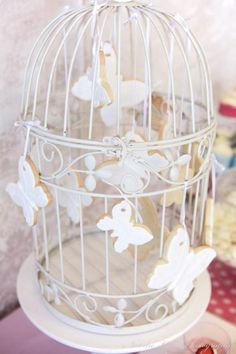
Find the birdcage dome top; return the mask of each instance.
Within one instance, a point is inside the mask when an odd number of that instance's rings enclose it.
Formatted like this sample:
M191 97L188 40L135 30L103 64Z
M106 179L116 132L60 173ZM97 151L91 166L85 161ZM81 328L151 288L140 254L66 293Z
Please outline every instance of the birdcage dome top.
M178 15L162 12L144 3L122 0L118 0L88 6L78 9L67 9L50 23L40 35L32 50L27 64L23 94L21 118L25 123L35 121L32 125L32 132L53 139L79 143L83 142L103 144L107 142L106 137L124 137L130 130L134 131L142 137L141 141L134 141L138 144L145 142L149 144L156 143L161 144L204 136L215 124L213 116L211 83L208 68L203 50L183 19Z

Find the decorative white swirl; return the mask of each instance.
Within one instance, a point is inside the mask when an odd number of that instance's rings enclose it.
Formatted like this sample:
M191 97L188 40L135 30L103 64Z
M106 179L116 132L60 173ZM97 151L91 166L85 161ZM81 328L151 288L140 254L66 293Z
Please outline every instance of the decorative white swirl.
M125 299L119 299L117 302L116 307L110 306L104 306L103 309L104 311L114 313L114 323L115 327L122 327L132 322L143 314L144 314L146 321L150 323L158 322L165 319L169 313L169 309L166 304L158 303L160 299L165 293L165 291L161 292L156 298L149 301L143 306L137 310L127 310L128 304ZM151 319L150 312L153 314ZM156 307L153 309L154 305ZM130 317L126 320L128 316Z
M198 158L203 161L202 166L201 164L200 172L202 172L205 168L210 160L212 152L211 140L209 136L205 136L201 141L199 144L198 148L197 153Z
M153 300L155 301L150 301L146 309L145 313L145 317L147 321L151 323L163 320L168 314L169 312L168 306L164 304L157 304L158 299ZM150 313L151 311L152 315L153 318L150 317ZM155 307L153 311L153 309L154 305Z
M49 302L53 301L57 305L64 303L74 310L80 315L82 319L91 324L102 327L117 327L119 328L124 327L132 323L137 319L141 317L145 320L146 323L160 323L169 316L177 311L180 307L174 301L168 300L165 296L167 292L165 289L157 292L154 298L150 299L149 295L143 295L142 297L146 297L148 301L143 306L133 309L133 298L131 297L123 298L112 296L97 297L90 294L80 293L79 290L75 291L71 289L68 294L67 287L53 280L51 276L48 275L39 265L38 272L44 275L43 280L40 275L39 283L43 294ZM114 315L113 320L113 324L107 324L97 321L93 315L102 311L108 312ZM104 301L107 300L108 304L104 306ZM132 309L128 309L130 305ZM111 304L115 302L115 305Z
M47 141L43 141L40 145L40 149L43 159L50 164L50 167L57 163L57 168L50 174L45 175L42 171L41 176L43 180L61 179L70 172L77 172L85 176L86 183L89 187L88 190L93 191L96 187L96 180L99 180L106 184L119 189L123 194L143 193L150 184L153 175L159 180L172 186L183 186L183 181L173 178L180 167L188 164L192 157L187 154L179 154L173 149L169 149L161 151L136 148L131 136L123 137L108 137L104 138L104 142L110 145L110 148L106 148L102 151L93 151L77 156L65 167L64 162L63 155L58 146ZM206 136L198 144L196 155L202 162L199 169L187 182L194 183L208 165L210 161L211 147L211 136ZM109 157L109 160L104 159L102 164L97 165L95 158L97 155ZM85 168L80 168L74 167L82 160ZM88 165L87 161L94 161L93 166Z
M43 141L40 145L40 150L43 158L46 162L50 163L50 166L52 166L54 161L56 158L56 154L58 155L59 159L59 166L56 170L52 172L50 176L48 176L42 175L42 178L46 180L49 180L55 178L56 175L62 170L64 162L62 153L61 152L59 148L54 144L50 143L46 141ZM50 148L53 150L49 151L46 151L46 148Z
M74 308L81 317L85 319L89 322L91 322L90 316L87 314L83 312L83 308L87 313L94 313L96 312L98 307L97 303L95 299L89 295L85 295L81 294L76 296L73 301L73 306ZM82 310L81 308L82 306Z

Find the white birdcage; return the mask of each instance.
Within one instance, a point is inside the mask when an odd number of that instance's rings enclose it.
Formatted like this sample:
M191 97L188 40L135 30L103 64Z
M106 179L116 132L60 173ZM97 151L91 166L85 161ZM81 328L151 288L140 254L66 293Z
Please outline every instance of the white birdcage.
M166 325L184 313L194 293L198 277L206 268L215 255L212 247L212 198L208 198L208 184L211 167L211 152L215 134L215 121L213 113L211 84L207 63L202 49L184 20L178 15L163 12L141 2L110 1L77 9L68 9L50 23L42 33L32 49L26 68L20 125L25 133L24 151L19 161L19 179L17 184L11 183L7 188L14 201L23 208L24 215L33 232L37 277L46 305L62 321L89 331L120 334L141 332Z

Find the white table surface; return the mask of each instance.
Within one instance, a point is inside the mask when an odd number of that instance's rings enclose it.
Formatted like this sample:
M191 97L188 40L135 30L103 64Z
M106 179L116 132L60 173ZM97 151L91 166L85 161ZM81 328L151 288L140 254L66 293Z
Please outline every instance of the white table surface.
M231 338L232 346L231 350L231 354L236 354L236 326L212 314L207 312L202 318L200 321L202 321L212 323L219 326L225 330ZM180 338L160 348L151 350L148 350L141 353L152 354L184 354L183 349L184 351L184 342L183 337Z
M26 317L21 309L19 309L0 321L0 354L86 354L86 352L69 347L59 343L48 337L41 332L35 327L30 322ZM225 329L230 336L233 344L231 354L236 354L236 327L229 323L213 315L206 313L201 320L213 323L218 325ZM150 354L185 354L183 342L183 337L159 349L148 350L143 353Z

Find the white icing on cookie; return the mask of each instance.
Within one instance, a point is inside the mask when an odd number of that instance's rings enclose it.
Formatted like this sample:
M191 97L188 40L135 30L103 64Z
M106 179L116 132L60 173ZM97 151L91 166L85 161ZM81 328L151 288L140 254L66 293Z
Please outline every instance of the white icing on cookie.
M175 203L176 204L180 206L183 200L184 188L184 184L177 189L172 191L167 191L166 194L166 204L165 202L166 207L168 207ZM176 165L175 168L177 169L175 173L176 173L176 181L174 182L184 183L186 174L186 166L183 165L181 166ZM192 168L189 168L188 173L188 180L192 179L194 174ZM163 199L164 201L163 195L160 200L160 204L163 205ZM174 184L170 186L170 189L174 188L177 186Z
M67 213L72 222L76 224L79 223L80 219L80 207L87 207L91 205L93 201L92 197L88 195L79 195L79 194L72 191L65 191L59 190L58 193L58 199L59 205L65 208L66 208ZM69 172L65 177L63 182L64 182L65 187L76 191L78 189L82 191L84 190L83 185L83 181L79 173L75 172Z
M132 219L132 209L130 205L127 201L123 200L123 201L115 205L112 209L112 215L107 214L100 218L97 224L98 228L103 231L112 231L111 237L116 237L117 239L115 242L114 247L116 252L121 253L128 248L129 244L136 245L142 245L148 242L154 238L151 232L145 225L136 223Z
M185 227L178 225L172 232L165 245L163 258L158 261L152 273L149 277L147 283L148 287L152 289L162 289L167 288L167 290L172 292L174 299L181 305L187 300L194 286L194 281L208 266L215 257L216 253L211 247L203 246L195 248L194 249L190 247L189 236Z
M124 158L123 157L122 164L119 159L114 158L106 161L96 168L103 173L103 180L111 185L120 186L122 190L128 193L137 192L143 189L149 176L147 172L159 172L164 169L169 165L169 161L160 153L162 152L156 150L152 151L143 150L137 151L130 153ZM145 141L142 136L136 133L130 131L126 133L127 143L134 142L143 142Z
M17 183L9 183L6 188L6 190L9 194L14 202L23 209L23 213L27 223L30 227L37 223L38 212L39 208L43 208L47 206L51 200L51 195L46 185L40 182L39 172L37 168L29 156L24 157L22 156L19 160L18 169L19 179Z
M117 107L118 93L117 95L118 86L117 82L120 81L120 97L119 108L131 108L144 100L146 95L146 84L138 80L124 80L122 76L119 77L116 72L117 68L117 61L116 54L110 43L106 42L99 54L98 73L95 83L95 88L94 107L101 107L100 113L102 120L106 126L114 126L117 121L117 114L118 110ZM89 68L86 75L80 77L79 79L72 88L72 94L79 99L87 101L91 101L92 95L92 83L94 74L93 70Z
M97 76L95 79L94 102L94 107L101 107L105 105L109 105L113 99L112 89L107 80L106 70L105 63L105 56L104 51L100 50L98 58L98 69ZM73 86L71 90L73 95L78 98L85 101L91 101L92 97L93 87L93 81L95 73L92 68L88 68L86 75L80 77L78 81Z

